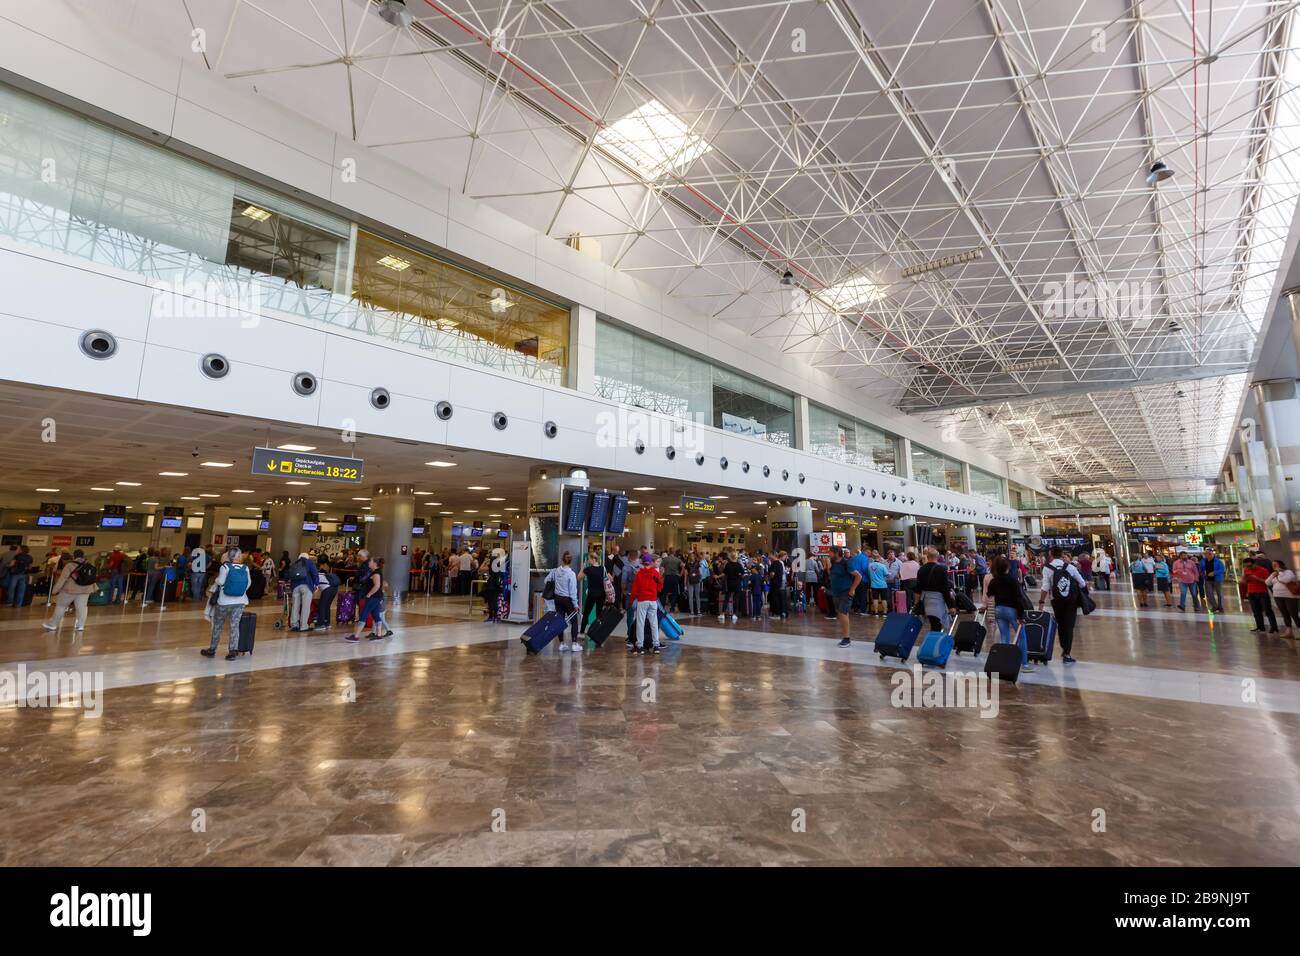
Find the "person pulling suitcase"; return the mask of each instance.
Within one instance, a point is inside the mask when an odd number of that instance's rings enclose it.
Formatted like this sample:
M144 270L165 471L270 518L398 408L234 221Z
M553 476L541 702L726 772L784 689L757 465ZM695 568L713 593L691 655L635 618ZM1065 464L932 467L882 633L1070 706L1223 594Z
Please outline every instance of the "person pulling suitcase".
M1074 629L1083 591L1087 586L1078 569L1064 558L1062 549L1058 546L1050 550L1051 559L1044 568L1038 608L1043 609L1048 593L1051 595L1052 609L1060 639L1063 663L1070 664L1077 662L1071 655Z
M201 649L201 655L210 658L215 657L223 625L229 625L229 651L225 658L229 661L237 660L241 649L240 636L240 623L244 608L248 602L247 592L250 584L250 572L242 562L242 552L237 546L227 552L227 559L222 565L214 586L216 590L216 604L212 609L212 622L211 641L208 648Z

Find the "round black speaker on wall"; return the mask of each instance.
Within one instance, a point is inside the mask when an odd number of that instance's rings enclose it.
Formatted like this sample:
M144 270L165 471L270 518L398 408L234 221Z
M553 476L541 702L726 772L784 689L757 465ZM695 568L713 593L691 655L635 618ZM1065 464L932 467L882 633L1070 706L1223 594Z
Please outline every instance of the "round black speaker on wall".
M833 486L835 491L838 492L840 489L841 485L839 481L835 481Z
M762 469L762 473L764 477L770 477L770 466L764 465Z
M646 447L643 440L638 439L634 447L635 452L639 455L644 453Z
M554 421L547 421L544 425L544 433L547 438L555 438L558 432L558 427Z
M805 476L802 472L798 476L798 482L802 485L805 481Z
M722 470L726 470L728 468L729 462L726 457L719 458L719 465Z
M369 397L371 405L377 409L383 410L390 406L391 401L391 397L387 389L382 387L378 387L372 390Z
M675 459L676 453L675 448L671 446L667 446L665 450L665 454L668 459L671 460Z
M222 355L215 353L209 353L201 359L200 367L203 374L209 378L218 379L225 377L228 373L230 368L228 360Z
M782 475L782 481L788 481L789 475L789 471L783 468Z
M493 427L497 430L505 430L508 426L508 417L504 412L498 411L493 413L492 420Z
M318 386L318 381L314 374L307 372L298 372L292 379L292 388L298 395L307 396L313 394Z
M750 465L746 460L742 464L742 472L747 474L750 469Z
M90 330L83 333L79 340L80 350L89 357L99 360L106 359L115 354L117 347L116 338L110 333L103 330Z
M698 466L703 466L705 461L705 457L702 452L698 452L695 457L695 461Z
M453 406L448 402L444 400L437 403L435 407L435 413L438 419L444 421L449 420L453 414Z

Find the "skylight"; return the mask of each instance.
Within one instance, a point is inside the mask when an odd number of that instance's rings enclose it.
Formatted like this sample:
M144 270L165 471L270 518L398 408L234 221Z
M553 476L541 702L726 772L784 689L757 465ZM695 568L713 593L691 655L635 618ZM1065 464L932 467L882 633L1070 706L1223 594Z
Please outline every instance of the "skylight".
M876 302L884 296L885 292L884 288L869 277L860 276L822 290L818 295L833 310L837 312L849 311L857 307Z
M596 139L596 146L637 171L645 180L657 179L666 173L680 170L713 149L656 99L652 99L639 108L601 130Z

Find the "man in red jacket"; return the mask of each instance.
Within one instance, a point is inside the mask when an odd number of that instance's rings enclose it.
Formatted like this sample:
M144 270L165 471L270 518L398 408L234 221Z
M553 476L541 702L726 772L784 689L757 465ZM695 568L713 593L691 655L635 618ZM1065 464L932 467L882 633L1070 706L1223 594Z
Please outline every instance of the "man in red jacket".
M647 625L652 635L653 653L657 654L661 652L658 624L658 599L664 583L662 575L659 569L660 559L656 557L652 559L646 554L631 583L629 599L634 602L634 633L633 652L638 655L645 653L646 647L645 629Z
M1247 559L1243 573L1247 591L1247 596L1255 621L1254 632L1264 633L1264 618L1267 617L1269 624L1269 633L1277 634L1278 630L1270 596L1266 582L1271 573L1268 561L1262 557L1258 559Z

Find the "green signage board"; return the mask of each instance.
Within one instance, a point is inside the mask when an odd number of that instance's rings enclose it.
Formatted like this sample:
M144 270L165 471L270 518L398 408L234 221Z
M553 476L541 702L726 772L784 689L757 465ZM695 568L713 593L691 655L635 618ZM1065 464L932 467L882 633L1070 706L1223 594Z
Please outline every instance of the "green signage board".
M258 447L253 450L251 474L282 478L321 480L357 484L364 480L364 463L362 459L292 452L272 448Z
M1208 524L1203 527L1203 532L1208 535L1223 533L1250 532L1255 531L1253 519L1245 519L1241 520Z

